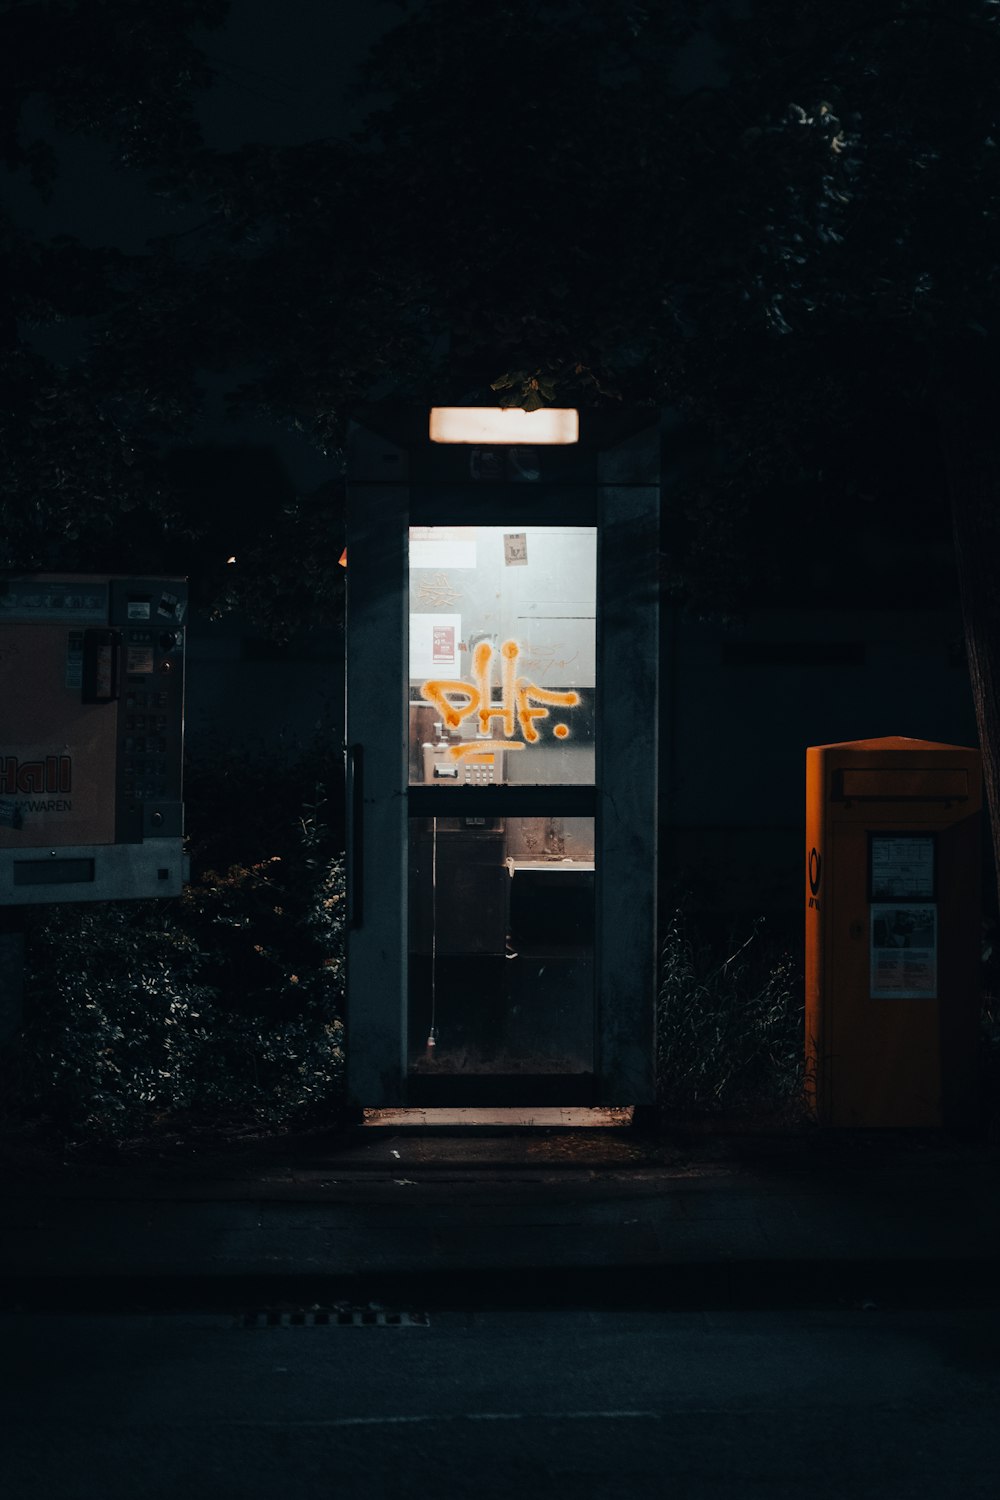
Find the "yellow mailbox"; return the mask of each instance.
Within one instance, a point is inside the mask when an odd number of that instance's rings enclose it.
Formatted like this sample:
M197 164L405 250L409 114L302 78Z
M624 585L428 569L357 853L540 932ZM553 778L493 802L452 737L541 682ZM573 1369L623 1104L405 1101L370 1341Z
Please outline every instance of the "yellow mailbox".
M811 747L807 749L806 920L806 1062L811 1106L820 1124L844 1127L928 1127L970 1124L977 1108L977 1049L979 1029L981 756L978 750L897 736Z

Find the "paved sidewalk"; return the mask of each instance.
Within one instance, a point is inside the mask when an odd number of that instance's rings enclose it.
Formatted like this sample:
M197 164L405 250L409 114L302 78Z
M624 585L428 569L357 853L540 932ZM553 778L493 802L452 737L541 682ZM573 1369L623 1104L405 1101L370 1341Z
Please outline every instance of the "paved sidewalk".
M214 1156L20 1174L4 1186L0 1273L4 1305L167 1305L288 1301L305 1305L343 1299L464 1304L570 1301L687 1305L798 1305L877 1301L919 1305L993 1304L1000 1299L1000 1208L997 1150L927 1134L714 1136L681 1131L655 1141L623 1129L589 1130L552 1127L493 1130L397 1128L390 1122L325 1139L319 1136L260 1143Z

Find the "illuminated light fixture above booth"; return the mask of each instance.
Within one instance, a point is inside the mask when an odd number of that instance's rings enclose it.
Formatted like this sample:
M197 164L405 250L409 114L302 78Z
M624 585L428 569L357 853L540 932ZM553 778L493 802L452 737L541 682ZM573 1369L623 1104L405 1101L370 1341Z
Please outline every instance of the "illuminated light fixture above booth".
M579 411L574 408L543 408L530 412L519 408L481 407L435 407L430 410L429 438L434 443L489 445L501 444L522 445L540 445L573 444L579 442Z

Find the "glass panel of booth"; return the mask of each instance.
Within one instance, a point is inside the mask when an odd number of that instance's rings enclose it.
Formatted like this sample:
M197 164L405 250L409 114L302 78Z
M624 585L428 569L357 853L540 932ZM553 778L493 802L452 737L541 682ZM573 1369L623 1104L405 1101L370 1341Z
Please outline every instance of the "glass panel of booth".
M596 687L596 528L583 526L412 526L409 541L409 645L408 722L410 785L592 785L594 781L594 699Z
M408 1062L410 1072L429 1075L482 1074L587 1074L594 1070L594 820L590 817L416 817L410 818Z
M448 798L441 816L428 816L426 804L409 821L409 960L408 1055L411 1074L588 1074L594 1067L595 826L593 816L575 816L533 805L531 815L519 816L516 806L477 805L476 790L494 787L593 787L595 768L596 613L597 530L593 526L516 524L505 526L418 526L409 532L409 785L468 789L468 808Z

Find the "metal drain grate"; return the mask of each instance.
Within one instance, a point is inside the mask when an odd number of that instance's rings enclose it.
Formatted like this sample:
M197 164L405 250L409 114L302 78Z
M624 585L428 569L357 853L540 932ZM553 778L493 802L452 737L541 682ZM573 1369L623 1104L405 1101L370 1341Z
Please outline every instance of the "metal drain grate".
M308 1309L266 1308L245 1312L236 1319L239 1327L255 1329L281 1327L429 1327L429 1318L425 1312L396 1311L382 1308L322 1307L317 1306Z

